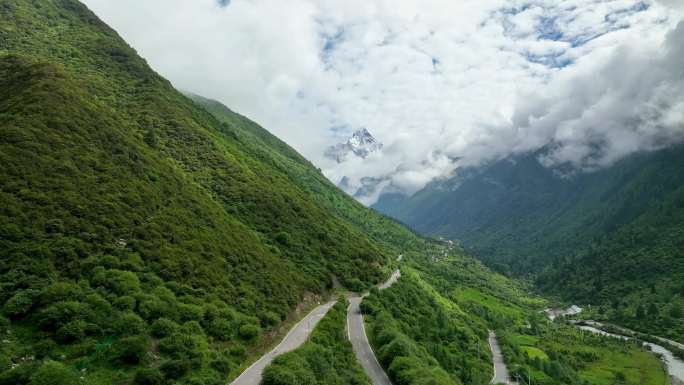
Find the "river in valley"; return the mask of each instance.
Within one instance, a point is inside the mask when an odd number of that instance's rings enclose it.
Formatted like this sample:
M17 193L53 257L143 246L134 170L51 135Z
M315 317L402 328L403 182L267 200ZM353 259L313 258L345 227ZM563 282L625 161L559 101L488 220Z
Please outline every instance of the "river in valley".
M658 354L666 365L668 373L672 379L673 385L684 384L684 360L678 358L668 349L660 345L649 342L644 342L644 345L648 346L652 352ZM586 325L570 321L576 326L581 329L587 331L597 334L628 340L634 339L633 337L619 334L610 333L600 329L601 323L593 321L585 321ZM553 320L557 317L567 315L575 315L579 313L579 307L573 305L573 307L563 310L546 311L549 318ZM676 342L672 341L674 345L681 345Z
M667 367L667 370L670 376L684 383L684 361L675 357L671 351L660 345L649 342L643 342L645 346L649 347L651 351L659 355ZM585 325L575 325L580 329L597 334L628 340L633 339L632 337L616 334L606 332L593 326Z

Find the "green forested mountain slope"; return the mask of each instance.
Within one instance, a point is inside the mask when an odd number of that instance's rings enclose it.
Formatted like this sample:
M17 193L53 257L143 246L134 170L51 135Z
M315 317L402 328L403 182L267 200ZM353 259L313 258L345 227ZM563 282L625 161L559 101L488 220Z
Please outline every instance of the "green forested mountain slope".
M239 139L240 143L246 144L245 150L276 168L301 187L310 193L313 200L358 226L376 242L391 250L396 254L405 252L409 250L424 250L424 239L391 218L379 214L373 210L369 210L352 198L344 194L339 194L339 189L335 186L298 153L286 144L253 122L233 112L221 103L195 95L189 95L193 100L212 114L220 121L228 125L232 130L232 135Z
M301 156L247 119L234 115L220 121L176 90L82 4L73 0L0 0L0 276L1 332L8 337L0 348L0 384L26 384L38 369L69 384L77 368L93 384L159 381L218 384L237 372L251 350L299 303L306 292L321 293L332 286L333 275L350 288L359 289L382 278L399 250L424 242L410 231L353 201L325 180L323 176Z
M566 260L547 269L537 280L540 287L549 292L583 303L601 304L596 313L589 316L615 322L646 333L652 333L684 342L684 185L671 192L665 199L655 202L650 209L633 221L593 244L576 258Z
M683 336L681 279L684 272L681 237L684 227L684 147L677 145L668 149L631 156L606 169L562 177L554 170L545 168L536 161L539 152L503 161L480 169L470 170L452 180L433 184L411 198L382 200L375 206L422 232L458 239L465 248L499 270L522 274L539 275L539 286L569 300L612 306L603 310L607 318L679 338ZM645 317L635 318L640 307L648 307L652 302L657 309L656 313L647 323Z
M431 184L410 198L395 203L391 196L377 203L376 208L403 221L421 232L459 239L465 247L492 264L519 273L541 271L549 262L561 257L573 256L593 242L634 220L684 184L684 147L680 146L650 154L639 154L624 160L609 168L590 173L580 173L562 176L556 170L543 167L537 160L539 152L500 161L482 168L466 170L451 180Z

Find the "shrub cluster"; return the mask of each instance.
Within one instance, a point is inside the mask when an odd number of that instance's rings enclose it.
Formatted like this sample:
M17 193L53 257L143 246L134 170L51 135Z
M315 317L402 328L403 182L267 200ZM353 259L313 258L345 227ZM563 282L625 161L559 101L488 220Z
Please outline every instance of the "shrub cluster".
M123 270L132 266L125 262L136 257L127 256L118 258L111 255L82 259L80 281L57 280L39 276L40 271L32 271L28 262L20 272L31 283L29 287L17 290L5 302L0 326L6 334L11 323L30 331L32 338L25 339L24 354L31 358L13 369L7 361L2 365L0 378L12 378L15 384L42 384L43 378L68 379L75 371L53 360L76 360L78 366L85 370L105 365L115 368L137 368L135 384L159 384L199 375L203 380L194 379L194 384L219 384L244 358L244 347L260 336L268 321L240 313L221 300L188 295L189 288L172 281L165 284L156 275L139 271ZM29 376L24 376L24 367L37 366L41 369ZM1 280L5 288L16 285L16 281ZM219 348L227 344L231 349Z

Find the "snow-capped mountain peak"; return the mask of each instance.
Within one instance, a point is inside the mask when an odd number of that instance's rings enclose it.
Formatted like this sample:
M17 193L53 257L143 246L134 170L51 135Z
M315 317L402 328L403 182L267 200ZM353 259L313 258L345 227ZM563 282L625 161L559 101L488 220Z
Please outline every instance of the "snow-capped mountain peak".
M366 128L361 128L353 133L353 135L348 139L347 143L353 146L361 146L366 144L370 144L372 145L377 143L376 139L374 138Z
M340 143L336 145L328 147L325 152L325 156L335 160L340 163L346 160L347 156L351 153L358 157L365 158L372 153L381 150L383 146L383 144L377 141L366 128L360 128L349 137L345 143Z

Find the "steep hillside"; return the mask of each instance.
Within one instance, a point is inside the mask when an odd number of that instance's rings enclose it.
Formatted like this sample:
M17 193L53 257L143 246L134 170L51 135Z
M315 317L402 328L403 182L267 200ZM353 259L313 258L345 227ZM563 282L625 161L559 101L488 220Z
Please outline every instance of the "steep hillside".
M537 160L539 152L503 160L484 167L464 170L451 180L433 183L410 198L385 197L375 207L424 233L459 239L465 247L492 264L503 264L502 268L519 273L539 271L556 258L574 255L594 241L600 239L652 209L653 205L674 193L677 188L684 185L684 148L680 146L672 149L650 154L641 154L630 157L609 168L590 173L579 173L560 176L559 170L543 167Z
M245 145L245 150L282 172L291 180L311 194L310 198L325 208L334 212L363 230L375 242L390 250L396 255L413 250L420 251L424 250L425 239L398 222L373 210L369 210L357 201L345 194L340 194L340 190L326 178L308 161L286 144L253 122L234 112L220 103L209 99L194 95L189 95L195 102L213 114L217 119L230 127L234 136Z
M679 187L665 198L655 203L651 209L618 230L593 244L577 258L569 259L547 269L537 280L540 287L548 292L576 301L603 305L588 317L612 321L640 331L678 340L684 342L684 187Z
M25 384L37 371L71 385L77 368L90 384L142 382L164 379L189 383L217 384L234 375L249 356L309 293L321 294L333 286L334 277L351 289L360 289L383 278L399 250L424 241L396 223L360 205L331 185L309 162L254 123L236 115L220 121L178 91L148 67L144 60L83 5L74 0L1 0L0 5L0 249L0 326L7 341L0 348L0 384Z
M608 168L594 172L560 176L558 171L545 168L537 160L539 152L501 161L482 168L466 170L457 177L444 182L434 183L410 198L391 196L378 202L376 208L403 221L421 232L458 239L465 248L499 270L525 275L543 273L539 279L540 286L569 300L598 304L614 304L610 318L632 323L639 307L654 302L659 309L651 325L662 325L652 330L682 337L681 295L682 259L681 235L684 230L684 214L681 210L684 199L684 148L680 145L662 151L634 155Z

